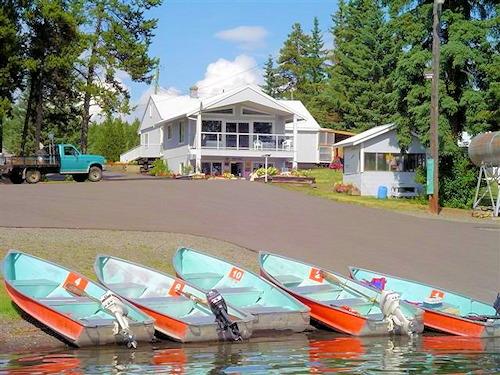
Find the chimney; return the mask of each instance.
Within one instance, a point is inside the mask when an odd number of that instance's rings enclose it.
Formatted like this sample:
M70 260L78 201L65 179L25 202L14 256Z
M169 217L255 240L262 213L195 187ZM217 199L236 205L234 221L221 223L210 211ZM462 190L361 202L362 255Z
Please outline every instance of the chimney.
M197 86L194 86L190 87L190 89L189 94L191 98L198 98L198 88Z

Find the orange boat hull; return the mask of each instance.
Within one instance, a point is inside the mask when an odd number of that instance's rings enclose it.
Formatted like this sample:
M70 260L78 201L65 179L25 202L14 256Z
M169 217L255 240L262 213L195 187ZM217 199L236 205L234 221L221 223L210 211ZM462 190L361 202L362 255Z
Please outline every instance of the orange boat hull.
M424 325L433 329L450 334L469 337L481 337L488 336L485 331L486 329L485 324L481 322L477 322L445 314L427 309L424 309Z

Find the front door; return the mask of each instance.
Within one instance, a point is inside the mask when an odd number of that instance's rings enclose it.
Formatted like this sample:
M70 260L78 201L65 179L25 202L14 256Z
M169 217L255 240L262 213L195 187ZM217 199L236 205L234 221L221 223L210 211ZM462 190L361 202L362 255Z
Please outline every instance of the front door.
M231 165L231 174L232 174L237 177L242 177L243 175L243 163L241 162L232 162Z
M80 154L78 150L71 145L64 145L62 148L62 154L60 155L61 163L61 168L60 172L62 173L83 172L87 172L87 165L80 160Z

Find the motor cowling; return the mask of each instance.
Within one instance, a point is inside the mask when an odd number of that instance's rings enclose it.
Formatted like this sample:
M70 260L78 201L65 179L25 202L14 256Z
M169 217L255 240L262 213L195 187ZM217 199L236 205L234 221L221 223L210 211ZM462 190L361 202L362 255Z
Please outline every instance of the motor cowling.
M400 306L400 296L395 292L389 290L385 290L381 292L381 296L379 305L384 317L388 324L388 328L390 332L394 332L398 329L407 334L411 335L416 332L415 324L412 320L408 320L406 316L402 312Z
M104 310L109 312L115 317L115 321L114 334L116 335L120 334L125 342L129 348L137 348L137 343L131 330L127 319L128 313L128 309L126 305L120 300L120 298L110 291L107 291L101 298L101 305Z
M219 331L226 337L228 337L235 341L242 340L239 328L236 322L232 322L228 313L227 305L222 295L217 291L217 290L213 289L208 291L206 295L208 304L212 312L215 316L216 321L218 325Z

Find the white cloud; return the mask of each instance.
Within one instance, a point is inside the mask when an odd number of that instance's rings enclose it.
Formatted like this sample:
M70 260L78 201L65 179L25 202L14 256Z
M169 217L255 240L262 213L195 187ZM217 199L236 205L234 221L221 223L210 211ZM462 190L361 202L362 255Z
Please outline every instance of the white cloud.
M255 60L251 57L243 54L238 56L232 61L221 58L207 66L204 79L197 82L196 85L199 89L199 93L200 97L218 94L224 91L249 84L259 84L263 81Z
M234 28L220 31L215 34L215 37L227 41L237 43L239 48L247 50L259 48L264 46L265 39L269 33L266 29L260 26L241 26Z

